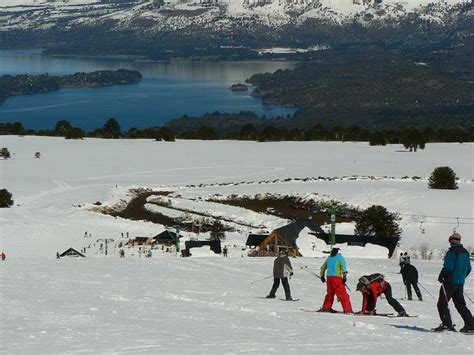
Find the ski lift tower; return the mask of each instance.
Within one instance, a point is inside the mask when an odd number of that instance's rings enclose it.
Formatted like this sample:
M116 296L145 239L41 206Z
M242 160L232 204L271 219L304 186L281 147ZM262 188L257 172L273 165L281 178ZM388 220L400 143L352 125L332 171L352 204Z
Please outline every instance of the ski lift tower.
M180 248L180 238L179 234L181 230L179 226L176 226L175 229L176 233L175 244L176 252L176 256L180 255L179 254Z
M97 239L97 242L104 242L105 246L105 251L104 256L107 256L108 250L108 244L109 242L113 242L115 240L111 238L105 238L103 239Z
M331 207L330 210L331 215L330 216L331 223L330 238L330 243L333 247L336 243L336 238L335 234L336 224L335 226L336 220L336 209L333 207Z

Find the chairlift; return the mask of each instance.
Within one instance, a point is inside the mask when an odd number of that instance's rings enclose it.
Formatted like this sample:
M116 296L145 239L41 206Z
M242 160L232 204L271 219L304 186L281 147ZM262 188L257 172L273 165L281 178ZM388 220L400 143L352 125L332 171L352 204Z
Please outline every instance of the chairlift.
M420 228L421 234L425 234L425 229L423 227L423 221L421 221L420 224Z
M459 217L456 217L457 222L457 226L453 228L453 233L456 233L457 227L458 229L460 225L459 222Z

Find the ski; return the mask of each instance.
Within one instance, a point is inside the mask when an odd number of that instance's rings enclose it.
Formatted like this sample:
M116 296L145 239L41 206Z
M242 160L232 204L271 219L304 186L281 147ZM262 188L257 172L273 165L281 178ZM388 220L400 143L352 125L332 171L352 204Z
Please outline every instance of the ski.
M280 298L280 300L285 301L291 302L292 301L299 301L299 299L294 299L288 300Z
M336 310L328 311L323 311L320 309L299 309L305 312L316 313L320 313L337 314L347 314L341 311L334 311Z

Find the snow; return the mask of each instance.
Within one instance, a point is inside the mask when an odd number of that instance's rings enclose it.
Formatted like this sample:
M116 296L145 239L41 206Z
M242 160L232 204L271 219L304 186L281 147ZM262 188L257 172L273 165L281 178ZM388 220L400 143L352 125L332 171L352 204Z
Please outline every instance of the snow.
M309 142L264 143L229 141L178 141L173 143L144 140L112 140L90 139L75 141L58 138L1 136L0 141L2 147L8 147L14 159L0 160L1 185L12 193L15 204L11 209L0 209L0 249L6 250L11 257L50 256L71 246L80 249L91 242L83 240L84 230L93 234L92 240L105 237L114 238L127 231L136 236L153 236L165 229L149 222L125 220L94 212L96 200L104 206L124 206L132 197L131 189L142 188L173 192L165 199L182 212L148 203L146 208L155 209L174 218L187 212L203 214L211 218L225 218L239 232L242 243L248 233L274 229L289 223L284 219L270 214L256 213L245 209L207 201L207 198L222 199L232 194L259 198L288 195L317 200L337 200L363 209L376 203L401 214L403 231L401 245L402 249L417 248L424 242L434 249L445 249L447 237L455 226L463 236L466 246L474 247L473 230L474 221L473 198L473 144L428 144L426 149L415 153L404 152L401 146L370 147L367 143ZM457 173L459 189L453 191L427 189L427 178L437 166L449 166ZM337 222L337 232L352 234L353 226ZM36 151L41 152L41 159L33 159Z
M318 272L329 248L304 229L297 240L304 257L292 259L295 274L290 282L293 297L301 301L288 303L278 300L284 292L280 289L275 300L264 299L271 286L271 274L273 258L248 258L244 245L248 232L270 231L289 222L279 217L206 201L207 197L224 198L232 194L261 197L291 195L305 198L334 199L362 207L377 203L402 214L403 237L400 250L407 250L425 241L432 248L446 249L448 236L460 216L459 231L466 247L473 247L473 144L427 144L426 149L415 153L401 152L401 146L371 147L366 143L194 141L160 142L148 140L113 140L91 139L72 141L61 138L0 136L0 145L9 149L14 159L0 160L1 186L13 193L14 207L0 210L0 250L6 251L7 259L0 263L0 295L2 310L0 353L25 353L93 352L98 353L313 353L317 352L364 353L375 345L387 353L473 353L472 339L459 333L435 334L425 330L439 324L435 300L422 289L424 302L401 300L408 312L419 317L398 319L337 315L302 312L301 308L318 309L322 303L326 289L309 271ZM137 188L171 191L167 197L149 198L147 208L174 217L187 214L172 208L234 220L235 231L227 233L223 244L229 247L229 258L223 258L206 248L191 249L191 258L177 258L174 247L153 249L153 257L145 258L143 253L150 247L118 246L137 236L152 237L166 228L149 222L128 220L94 212L92 207L125 206ZM384 273L392 284L395 297L402 298L405 292L398 271L398 260L386 258L387 250L378 246L354 247L338 245L347 259L349 274L348 286L353 290L359 276L374 272ZM459 189L455 191L429 190L426 179L436 166L451 166L459 177ZM412 262L420 272L422 285L436 298L438 286L436 279L442 263L438 260L422 261L412 256ZM86 249L86 258L55 258L55 254L69 248ZM182 249L186 240L209 238L209 233L195 234L180 231ZM336 223L336 231L350 235L354 228L353 223ZM97 239L112 238L106 257ZM465 293L474 299L474 286L471 279L466 280ZM355 311L361 306L361 296L353 291L351 296ZM385 300L379 300L378 312L393 312ZM156 200L172 202L168 207L156 206ZM455 323L462 327L462 321L452 307ZM125 249L125 260L118 257L120 248ZM424 221L425 234L420 233L420 220ZM33 158L36 151L41 152L41 159ZM237 223L263 227L255 228Z
M371 21L395 20L399 18L416 14L427 20L442 23L449 20L447 14L453 7L467 2L464 0L383 0L381 4L370 3L364 4L362 0L307 0L303 1L281 0L264 1L242 0L220 0L216 6L204 7L199 2L192 0L175 0L167 1L158 9L151 0L138 0L134 3L126 2L100 2L96 0L76 0L48 2L44 0L1 0L0 5L0 17L3 23L2 30L17 28L51 28L57 24L73 27L79 25L95 26L101 22L115 20L117 29L130 28L131 23L135 29L137 19L145 19L147 24L146 28L140 27L136 29L151 32L166 30L176 30L198 26L212 29L217 32L230 30L236 24L246 23L250 26L256 23L275 28L284 25L304 25L306 19L314 18L341 24L353 21L357 21L364 25L371 25L364 17L365 13L373 16ZM194 13L199 10L199 14Z
M310 354L315 353L362 354L375 347L386 353L431 354L471 354L473 350L472 338L460 333L432 333L425 330L439 324L435 300L422 289L424 302L399 300L409 314L418 315L417 318L392 318L326 314L305 312L300 309L318 309L323 302L325 286L305 269L317 272L324 258L300 258L291 260L295 271L290 283L293 298L301 298L297 303L280 301L284 291L280 288L275 299L269 300L262 298L270 291L272 279L260 280L271 275L273 258L230 258L207 257L175 258L171 257L133 258L127 255L125 259L90 257L84 259L66 258L59 260L52 258L11 258L0 264L2 312L0 353L75 353L79 352L124 354L137 353L245 353ZM396 260L376 260L347 258L351 301L355 310L360 310L361 297L354 289L358 276L375 271L385 273L391 284L396 299L405 296ZM438 286L436 280L440 267L440 262L419 261L415 263L421 275L420 282L433 296L437 295ZM377 305L378 312L394 312L384 299L379 299ZM474 289L471 279L466 285L465 292L473 297ZM451 307L454 322L462 327L462 321L456 311ZM334 308L340 310L340 305L335 301Z

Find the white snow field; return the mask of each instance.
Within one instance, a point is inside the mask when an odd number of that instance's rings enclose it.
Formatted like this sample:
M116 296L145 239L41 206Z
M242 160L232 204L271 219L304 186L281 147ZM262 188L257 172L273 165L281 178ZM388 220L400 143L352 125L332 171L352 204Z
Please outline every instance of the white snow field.
M428 144L425 150L414 153L404 152L402 146L371 147L366 143L289 142L269 143L226 141L179 141L172 143L143 140L110 140L90 139L71 141L59 138L1 136L0 145L9 149L14 158L0 161L0 186L13 194L14 206L0 209L0 251L7 253L7 259L0 263L0 353L7 353L234 353L366 353L375 349L389 353L473 353L473 338L460 333L433 333L426 330L439 324L435 300L423 288L424 302L400 300L414 318L387 318L311 313L300 310L320 308L326 287L305 270L318 271L328 247L303 230L298 241L304 257L292 259L296 273L290 282L296 303L264 299L271 286L271 279L250 283L271 276L273 258L249 258L242 248L249 232L284 226L288 221L274 216L204 201L209 196L282 194L336 200L362 207L379 204L401 214L403 231L400 251L419 247L423 242L439 252L448 248L447 237L456 226L466 247L474 247L473 144ZM144 187L169 191L173 206L217 217L232 217L236 231L228 233L224 243L229 246L229 258L222 258L207 250L193 249L191 258L177 258L175 254L155 250L152 258L139 257L137 248L125 248L126 259L118 259L118 243L127 232L131 236L154 236L166 228L153 223L116 218L90 211L96 201L106 205L126 205L131 187ZM382 271L393 284L395 298L405 297L396 259L387 259L386 249L374 246L360 247L342 246L350 272L349 284L354 310L360 309L361 297L354 291L356 280L363 274ZM459 189L454 191L429 190L426 179L437 166L450 166L459 178ZM411 259L421 274L420 282L437 299L437 275L443 262ZM84 258L55 258L56 253L73 247L79 250L90 245ZM107 258L99 251L97 239L113 238ZM465 284L465 294L474 300L474 285L471 276ZM336 230L346 234L354 230L351 223L338 223ZM379 298L378 312L392 311L385 300ZM452 305L453 319L460 329L464 324ZM149 203L146 207L167 214L166 209ZM176 210L169 210L170 217L179 214ZM41 159L33 158L36 151L41 153ZM86 230L92 237L83 238ZM281 288L276 295L283 297Z

